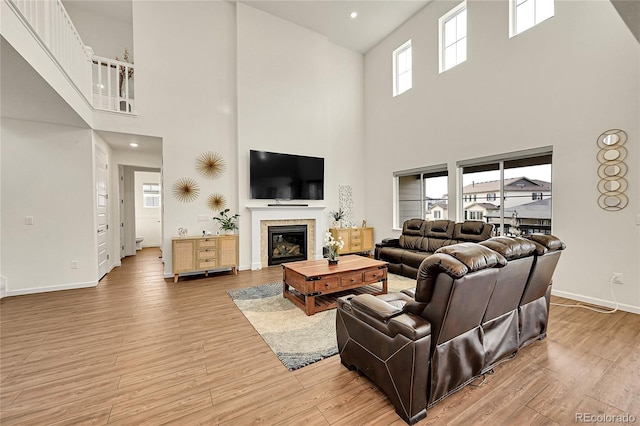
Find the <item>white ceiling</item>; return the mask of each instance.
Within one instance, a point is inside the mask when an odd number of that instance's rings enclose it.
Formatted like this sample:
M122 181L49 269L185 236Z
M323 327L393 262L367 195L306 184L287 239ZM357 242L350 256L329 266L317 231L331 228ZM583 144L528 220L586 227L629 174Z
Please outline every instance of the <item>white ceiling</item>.
M296 1L248 0L238 0L238 1L324 35L333 43L364 54L372 48L430 2L432 0L353 0L349 1L335 0L300 0ZM357 18L353 19L348 15L354 11L358 13Z
M237 0L242 3L271 14L326 36L330 42L364 54L432 0ZM72 4L76 8L102 15L121 21L132 23L132 0L63 0L63 4ZM353 19L349 16L352 11L358 12L358 17Z

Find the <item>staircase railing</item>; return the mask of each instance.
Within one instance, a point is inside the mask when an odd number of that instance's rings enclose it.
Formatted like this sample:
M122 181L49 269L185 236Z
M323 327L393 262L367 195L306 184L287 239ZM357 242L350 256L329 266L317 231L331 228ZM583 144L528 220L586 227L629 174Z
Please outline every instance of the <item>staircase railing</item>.
M115 111L126 113L135 113L133 78L134 69L133 64L116 60L95 56L91 48L85 46L69 15L60 0L8 0L8 4L15 10L17 15L36 37L52 59L86 100L96 109Z
M60 0L8 0L22 16L24 22L36 36L52 58L69 78L71 82L88 101L91 99L91 71L90 66L91 58L79 34Z

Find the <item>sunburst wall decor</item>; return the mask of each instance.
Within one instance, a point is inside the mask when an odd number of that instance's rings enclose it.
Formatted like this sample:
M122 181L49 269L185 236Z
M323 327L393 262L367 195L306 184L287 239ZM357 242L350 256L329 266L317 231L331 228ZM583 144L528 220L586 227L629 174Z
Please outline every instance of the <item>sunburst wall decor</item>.
M208 198L208 207L215 211L219 211L223 210L226 206L227 200L226 202L226 198L224 195L217 193L213 193L215 194L211 194Z
M174 183L172 188L174 196L180 201L185 202L190 202L196 199L200 193L200 189L198 183L194 180L190 178L181 178Z
M207 178L214 179L220 176L224 173L226 167L226 163L221 155L215 152L208 151L200 155L196 161L196 168L199 173L203 176Z

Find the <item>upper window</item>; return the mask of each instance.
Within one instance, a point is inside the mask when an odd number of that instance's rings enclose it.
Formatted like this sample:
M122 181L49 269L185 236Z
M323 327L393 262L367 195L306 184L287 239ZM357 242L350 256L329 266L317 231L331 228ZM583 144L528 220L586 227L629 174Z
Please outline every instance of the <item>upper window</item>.
M399 95L412 88L412 55L411 40L409 40L393 52L393 96Z
M160 185L151 183L143 183L143 206L147 208L160 207Z
M510 0L510 36L512 37L554 16L554 0Z
M467 15L466 0L440 18L439 23L440 45L440 72L443 72L465 61L467 57Z

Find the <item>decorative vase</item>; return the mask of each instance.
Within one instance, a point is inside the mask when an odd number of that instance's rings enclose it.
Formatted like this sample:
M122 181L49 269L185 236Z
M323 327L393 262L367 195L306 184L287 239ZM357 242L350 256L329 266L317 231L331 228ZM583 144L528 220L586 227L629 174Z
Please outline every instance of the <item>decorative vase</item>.
M338 259L328 259L328 262L329 266L336 266L338 263Z
M333 223L334 228L336 229L341 228L341 221L339 220L334 220Z

